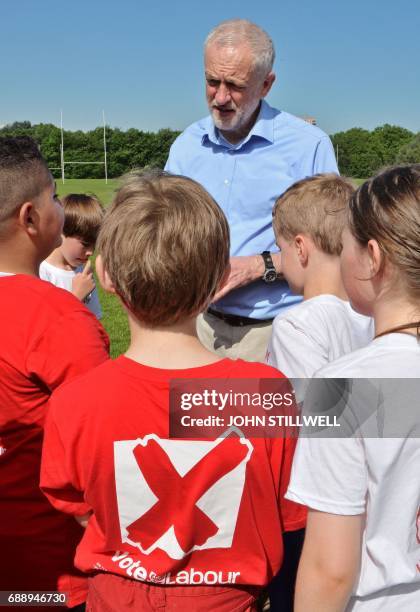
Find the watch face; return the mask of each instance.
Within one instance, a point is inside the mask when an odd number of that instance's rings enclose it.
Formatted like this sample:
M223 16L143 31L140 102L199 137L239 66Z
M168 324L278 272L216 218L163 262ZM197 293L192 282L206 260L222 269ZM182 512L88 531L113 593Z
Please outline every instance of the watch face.
M264 273L263 280L268 283L274 282L277 278L277 274L275 270L273 269L269 269Z

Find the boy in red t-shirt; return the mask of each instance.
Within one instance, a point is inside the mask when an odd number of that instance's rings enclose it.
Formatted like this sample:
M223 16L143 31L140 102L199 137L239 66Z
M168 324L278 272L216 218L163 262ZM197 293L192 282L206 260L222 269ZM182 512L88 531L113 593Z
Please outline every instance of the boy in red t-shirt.
M75 565L90 574L88 604L89 611L162 610L254 610L258 594L280 567L283 553L282 532L304 527L305 509L284 500L294 448L294 439L246 439L236 430L216 439L174 439L169 437L169 387L171 379L250 379L279 378L279 371L262 364L220 358L200 344L196 330L196 316L205 309L227 276L229 257L229 235L227 222L220 208L202 187L190 179L159 173L130 175L120 189L106 217L98 239L97 271L103 287L118 295L127 309L132 341L125 355L105 364L59 390L52 398L43 452L41 487L55 507L87 522L86 532L76 552Z
M50 393L64 382L108 359L108 338L94 316L72 295L38 279L39 264L60 244L64 215L55 191L55 184L36 143L30 138L0 138L0 444L0 591L60 591L67 594L69 607L82 605L87 593L86 577L74 568L73 558L82 530L73 518L56 511L43 496L39 488L39 473L44 422ZM15 604L25 599L15 598Z

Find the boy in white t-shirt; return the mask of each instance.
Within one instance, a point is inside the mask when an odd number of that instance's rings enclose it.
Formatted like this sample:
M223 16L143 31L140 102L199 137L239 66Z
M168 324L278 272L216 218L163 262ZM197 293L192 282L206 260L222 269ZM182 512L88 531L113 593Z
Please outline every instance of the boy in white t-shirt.
M69 194L61 199L65 215L62 244L52 252L48 258L40 264L40 278L71 292L79 299L100 319L102 314L89 257L93 254L97 237L104 213L102 205L95 196L84 194Z
M267 363L276 367L287 376L296 378L311 377L321 367L344 354L366 345L373 337L373 327L371 319L357 313L351 308L342 282L340 270L341 235L345 222L347 202L355 190L350 181L335 174L320 174L302 180L294 184L277 200L273 213L273 224L277 243L281 250L282 271L292 291L303 296L303 302L276 317L274 321L266 359Z

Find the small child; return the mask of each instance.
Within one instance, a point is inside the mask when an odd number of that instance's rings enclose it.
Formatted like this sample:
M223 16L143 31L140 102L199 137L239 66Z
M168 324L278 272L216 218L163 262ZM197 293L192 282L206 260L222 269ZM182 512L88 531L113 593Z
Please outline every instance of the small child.
M102 285L119 296L128 312L132 343L125 354L65 387L51 402L49 425L44 444L41 486L55 507L85 520L90 513L85 534L76 554L75 565L90 574L89 611L166 610L212 611L255 610L257 594L279 568L283 557L282 531L301 529L305 522L305 509L300 505L286 506L283 497L295 444L294 439L242 439L233 431L228 437L208 440L169 439L169 384L172 379L221 379L233 384L235 379L255 379L279 377L279 372L263 364L221 358L205 348L197 337L196 320L228 276L229 234L226 217L204 188L191 179L159 173L141 175L133 173L122 186L106 216L98 238L97 272Z
M63 383L108 359L108 341L105 331L92 314L71 294L42 281L38 277L39 265L61 242L64 216L53 178L36 142L26 137L0 137L0 442L0 538L2 553L0 557L0 591L59 591L66 594L69 607L82 606L86 596L86 578L74 568L73 558L82 530L73 518L55 510L38 489L44 422L51 393Z
M344 286L352 304L358 311L374 318L375 337L369 345L346 355L321 369L316 376L329 379L353 378L350 388L362 388L363 395L348 393L345 403L360 422L360 432L354 437L325 439L318 437L300 438L287 497L309 506L308 526L298 576L295 611L322 610L418 612L420 599L420 420L418 406L418 385L420 374L420 164L387 169L363 184L350 200L347 226L343 234L342 269ZM365 407L372 394L376 411L374 418L365 420ZM379 431L374 437L372 427L377 425Z
M102 221L104 212L102 205L95 196L84 194L69 194L61 199L64 210L64 223L62 244L52 252L48 258L40 264L40 278L71 292L87 306L99 320L102 316L102 313L89 258L94 252L96 240Z
M366 345L373 337L373 325L371 319L355 312L350 305L342 282L340 268L340 255L342 248L341 234L345 223L347 204L355 189L350 181L334 174L322 174L304 179L294 184L277 200L273 214L273 225L277 243L281 251L281 270L294 293L303 294L304 301L275 317L266 362L276 367L287 376L295 378L311 377L322 366L346 353Z

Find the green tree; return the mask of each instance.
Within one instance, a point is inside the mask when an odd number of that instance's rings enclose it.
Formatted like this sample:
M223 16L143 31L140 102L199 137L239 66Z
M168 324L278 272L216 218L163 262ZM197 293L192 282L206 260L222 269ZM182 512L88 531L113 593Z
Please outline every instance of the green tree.
M381 166L390 165L395 163L400 149L405 145L411 141L414 135L412 132L402 127L385 124L384 126L375 128L371 134L371 141L381 160Z
M340 172L347 176L364 178L370 176L381 164L381 158L374 146L371 140L371 135L369 131L361 128L353 128L349 130L335 134L332 138L333 145L336 149L338 145L338 159Z
M399 163L405 164L420 163L420 131L406 144L401 147L396 157L396 162Z

